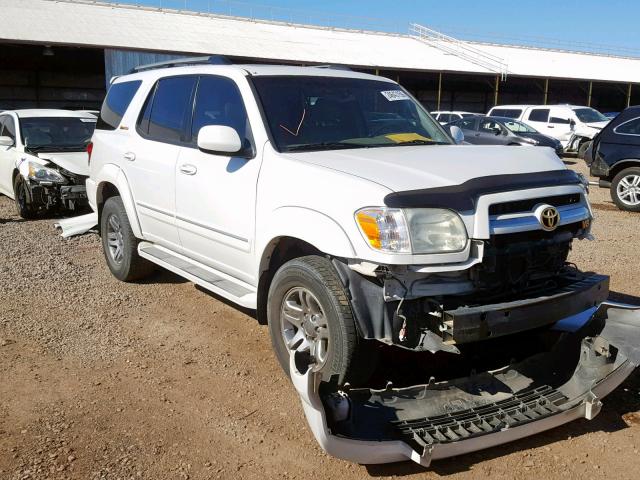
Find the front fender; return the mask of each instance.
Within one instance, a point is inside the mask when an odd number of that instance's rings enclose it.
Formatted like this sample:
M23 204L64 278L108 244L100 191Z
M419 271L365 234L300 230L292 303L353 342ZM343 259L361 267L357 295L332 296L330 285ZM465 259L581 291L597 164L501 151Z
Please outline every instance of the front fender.
M143 236L129 183L125 173L121 168L114 164L105 164L101 169L97 175L91 177L87 182L87 188L90 200L97 207L103 203L103 195L105 184L111 184L116 187L123 202L132 229L135 236L142 239Z
M257 237L257 251L261 257L270 245L279 238L286 237L296 238L312 245L322 252L334 256L348 258L354 258L356 254L353 245L344 229L334 219L323 213L309 208L293 206L288 206L275 209L263 223L262 234Z

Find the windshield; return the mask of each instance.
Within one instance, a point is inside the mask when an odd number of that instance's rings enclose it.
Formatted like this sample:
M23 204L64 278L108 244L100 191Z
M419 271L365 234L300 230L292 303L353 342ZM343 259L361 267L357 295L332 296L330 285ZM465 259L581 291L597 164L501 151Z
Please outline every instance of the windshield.
M598 122L609 121L610 119L605 116L597 110L590 108L581 108L573 110L580 121L584 123L593 123Z
M522 122L514 120L506 120L502 122L511 132L516 133L538 133L538 131Z
M32 117L20 119L20 127L24 145L28 150L49 151L84 151L93 133L96 123L96 118L64 117Z
M253 78L276 147L280 152L329 150L333 149L387 147L402 145L418 145L451 144L450 138L419 104L410 97L397 84L373 80L309 76L265 76Z

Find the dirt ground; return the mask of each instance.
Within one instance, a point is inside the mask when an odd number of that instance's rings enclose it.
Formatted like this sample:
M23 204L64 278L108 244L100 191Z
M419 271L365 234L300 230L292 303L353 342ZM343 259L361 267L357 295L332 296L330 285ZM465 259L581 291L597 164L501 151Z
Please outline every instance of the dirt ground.
M298 398L273 356L266 327L258 324L249 312L238 310L166 271L140 284L118 283L107 270L97 234L64 240L54 230L51 219L23 222L15 216L9 198L0 197L0 479L211 479L215 478L360 479L369 477L521 479L639 478L640 461L640 375L634 375L606 399L601 414L593 421L582 420L515 443L458 458L435 462L428 470L408 462L382 466L360 466L326 456L309 433ZM640 270L637 265L639 215L618 212L605 191L595 188L590 193L597 218L594 229L597 240L576 244L570 258L582 268L612 275L612 290L618 299L640 303ZM569 161L573 168L583 169L580 161Z

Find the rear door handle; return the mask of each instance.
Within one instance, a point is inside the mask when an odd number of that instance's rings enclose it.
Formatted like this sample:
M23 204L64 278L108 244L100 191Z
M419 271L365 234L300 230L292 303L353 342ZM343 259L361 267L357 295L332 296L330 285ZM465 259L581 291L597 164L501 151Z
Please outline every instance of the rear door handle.
M179 167L180 172L186 175L194 175L197 173L197 169L194 165L188 164L184 164Z
M137 158L136 157L135 153L131 152L126 152L123 156L124 159L128 161L133 161Z

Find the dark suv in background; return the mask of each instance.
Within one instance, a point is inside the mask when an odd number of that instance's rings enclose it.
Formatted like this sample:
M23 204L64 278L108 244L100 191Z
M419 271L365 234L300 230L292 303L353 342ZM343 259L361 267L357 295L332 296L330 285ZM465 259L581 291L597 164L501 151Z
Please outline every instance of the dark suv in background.
M599 178L600 187L610 189L612 199L621 210L640 212L640 106L634 106L626 109L613 120L594 138L592 143L585 155L585 160L590 169L591 175Z

